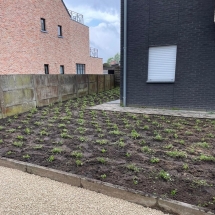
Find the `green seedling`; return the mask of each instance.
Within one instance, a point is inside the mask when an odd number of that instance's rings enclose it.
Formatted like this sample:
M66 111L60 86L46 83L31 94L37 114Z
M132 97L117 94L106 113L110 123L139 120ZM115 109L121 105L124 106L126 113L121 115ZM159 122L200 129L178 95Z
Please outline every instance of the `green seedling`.
M170 180L171 180L170 174L169 173L164 171L165 170L162 170L158 173L158 177L167 181Z
M173 189L175 190L171 190L171 195L174 196L176 195L177 191L177 189Z
M27 129L26 127L25 132L28 136L31 132L32 131L28 128Z
M54 148L50 151L53 153L57 154L62 152L62 149L58 148Z
M4 126L0 126L0 131L4 129Z
M16 138L16 139L21 140L25 139L24 138L22 135L18 135Z
M15 129L11 129L7 130L9 133L13 133L17 130Z
M152 157L150 160L151 163L159 163L160 161L160 159L155 157Z
M102 154L103 153L106 153L107 151L107 150L103 148L104 149L101 149Z
M141 136L137 131L133 129L131 133L131 137L136 140L138 138Z
M215 157L202 154L201 155L199 158L201 161L215 161Z
M96 140L96 144L97 143L101 145L104 145L108 143L108 141L106 140Z
M129 164L128 166L127 164L127 169L128 169L135 172L139 172L141 170L134 164Z
M24 160L25 159L29 159L30 157L30 155L26 154L28 155L23 155Z
M131 153L128 153L127 151L126 156L127 157L129 157L127 158L131 157Z
M107 177L106 174L104 174L100 176L102 177L100 178L105 179Z
M145 146L141 148L142 152L148 153L152 153L152 149L151 149L147 146Z
M13 141L13 145L17 147L22 147L23 146L23 142L19 141L15 141L14 143Z
M165 149L172 149L174 147L172 146L174 145L170 144L163 147Z
M78 168L78 166L82 166L83 164L81 160L76 160L75 162L77 166Z
M52 155L48 158L48 162L53 162L55 159L54 155Z
M3 140L1 138L0 140L0 144L3 144Z
M159 141L163 141L163 137L159 134L157 134L154 138L154 140Z
M66 125L64 124L60 124L59 123L58 128L66 128Z
M42 125L42 122L37 121L33 124L38 126Z
M76 158L80 158L79 159L83 157L83 154L80 152L75 151L70 154Z
M87 142L87 138L83 137L79 137L79 139L78 137L79 141L83 142Z
M98 161L103 164L104 164L106 163L106 159L102 157L98 157L100 158L97 158L97 162Z
M199 142L201 143L197 143L197 146L204 148L209 148L211 146L206 142Z
M136 185L138 184L138 178L135 176L133 179L133 184Z
M46 135L47 136L50 134L44 130L43 130L41 131L40 132L40 136Z
M177 151L173 151L167 152L165 153L171 157L180 158L188 157L187 156L186 152L175 150Z
M179 143L183 145L185 144L185 141L184 140L180 140Z
M189 168L188 164L184 163L183 166L184 171L185 170L188 170Z
M143 130L149 130L149 126L147 125L146 124L143 128Z
M35 147L34 145L34 149L38 150L43 148L43 146L41 145L36 145Z
M5 154L10 155L14 152L10 151L9 151Z

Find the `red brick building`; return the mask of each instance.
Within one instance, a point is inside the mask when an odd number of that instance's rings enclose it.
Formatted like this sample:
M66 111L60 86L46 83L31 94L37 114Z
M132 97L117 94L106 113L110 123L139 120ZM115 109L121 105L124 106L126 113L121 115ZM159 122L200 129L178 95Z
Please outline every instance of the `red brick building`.
M82 23L77 16L68 11L63 1L59 0L1 0L0 3L0 59L0 75L5 74L44 74L46 70L50 74L58 74L63 72L66 74L75 74L79 73L94 74L102 74L103 70L102 59L94 57L90 57L89 36L89 28Z

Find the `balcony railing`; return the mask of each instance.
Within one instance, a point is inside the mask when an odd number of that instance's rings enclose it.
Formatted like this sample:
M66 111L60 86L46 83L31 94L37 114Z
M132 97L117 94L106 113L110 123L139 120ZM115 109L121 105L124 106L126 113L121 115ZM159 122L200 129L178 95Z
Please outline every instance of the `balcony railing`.
M98 58L98 49L94 48L91 47L90 50L90 57L97 58Z
M69 10L68 10L71 16L71 19L82 24L84 24L84 19L83 15L73 11Z

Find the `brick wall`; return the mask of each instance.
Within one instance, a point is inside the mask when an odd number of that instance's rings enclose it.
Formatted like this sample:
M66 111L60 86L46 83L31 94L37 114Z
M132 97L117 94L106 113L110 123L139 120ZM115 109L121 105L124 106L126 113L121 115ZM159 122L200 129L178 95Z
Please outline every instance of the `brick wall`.
M86 26L70 19L70 17L61 0L15 0L11 1L5 0L0 0L0 7L1 28L0 37L1 35L0 46L1 51L0 60L0 74L44 74L44 64L49 64L49 68L50 74L59 74L60 70L60 65L64 65L65 74L76 74L76 63L86 64L86 74L103 74L102 59L95 59L90 57L89 48L89 28ZM41 33L41 27L40 18L44 18L46 21L46 27L47 33ZM57 26L62 25L62 30L63 38L58 38Z
M127 64L128 68L127 75L127 102L128 106L136 105L139 106L170 107L198 109L215 109L215 99L214 95L215 89L215 29L214 18L215 0L170 0L135 0L137 1L128 0L128 49ZM150 46L162 46L164 45L177 45L178 49L177 55L176 78L175 83L171 84L147 84L148 68L148 54ZM122 5L121 10L122 23L121 32L121 56L123 60L123 1L121 0ZM121 71L121 82L124 76ZM121 101L122 99L122 84L121 86ZM123 61L121 63L123 72Z
M40 107L48 105L53 103L67 100L83 96L90 94L97 93L109 90L114 88L114 75L95 75L89 74L91 75L0 75L0 119L9 116L28 111L35 107Z

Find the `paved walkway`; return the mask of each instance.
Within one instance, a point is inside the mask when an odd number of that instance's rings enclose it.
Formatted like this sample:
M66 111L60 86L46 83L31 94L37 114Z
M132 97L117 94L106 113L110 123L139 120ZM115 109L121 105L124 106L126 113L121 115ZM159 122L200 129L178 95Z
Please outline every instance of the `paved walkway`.
M118 199L109 197L104 195L89 191L80 188L74 187L48 179L25 173L16 170L0 167L0 215L163 215L163 213L155 210L150 209Z
M117 100L115 101L114 101L91 107L91 108L88 109L101 110L113 111L124 112L138 113L152 115L157 115L176 116L186 117L197 118L204 118L215 119L215 112L198 111L180 110L159 109L145 108L127 107L122 107L120 106L120 102L121 101Z

